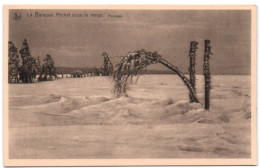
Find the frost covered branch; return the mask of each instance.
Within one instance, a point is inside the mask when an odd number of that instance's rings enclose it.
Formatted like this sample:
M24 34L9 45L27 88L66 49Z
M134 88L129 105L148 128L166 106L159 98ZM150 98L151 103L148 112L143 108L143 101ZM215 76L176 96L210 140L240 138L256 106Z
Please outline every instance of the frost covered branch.
M131 83L134 76L138 77L140 73L146 71L146 67L152 64L159 63L160 63L168 68L177 74L183 81L188 88L191 94L191 99L195 102L199 102L195 92L188 78L175 66L171 64L160 55L156 52L148 52L144 50L138 50L140 51L132 52L128 53L127 55L122 58L121 62L116 65L114 69L113 78L114 82L115 82L114 86L113 91L117 96L127 95L127 93L126 93L129 80L129 78Z

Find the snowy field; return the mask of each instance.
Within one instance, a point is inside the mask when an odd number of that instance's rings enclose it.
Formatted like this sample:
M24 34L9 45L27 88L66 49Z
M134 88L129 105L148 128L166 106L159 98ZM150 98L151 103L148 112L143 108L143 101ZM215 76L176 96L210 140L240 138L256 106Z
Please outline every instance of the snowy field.
M9 84L9 151L10 159L57 159L106 158L111 159L126 158L250 158L250 124L251 120L250 99L250 76L235 76L227 75L212 76L211 104L209 112L203 110L204 96L204 76L197 76L196 87L201 104L189 103L188 91L179 77L175 75L142 75L137 82L130 85L128 97L115 98L111 92L113 84L111 78L99 76L80 78L69 78L61 79L50 82L44 82L29 84Z

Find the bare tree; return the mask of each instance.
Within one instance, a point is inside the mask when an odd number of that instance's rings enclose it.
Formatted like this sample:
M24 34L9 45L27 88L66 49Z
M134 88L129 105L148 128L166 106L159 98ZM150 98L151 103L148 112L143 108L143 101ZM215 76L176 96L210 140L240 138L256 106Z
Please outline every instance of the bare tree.
M152 64L159 63L165 66L177 74L183 81L185 85L186 85L190 92L191 100L194 102L199 102L199 101L193 88L189 80L178 68L167 61L167 60L163 59L161 55L157 54L157 52L146 52L145 50L141 50L136 52L131 52L122 58L121 62L116 65L114 70L113 77L114 82L115 82L113 90L114 92L117 96L126 95L126 91L129 80L128 82L129 77L131 81L134 76L138 77L139 73L143 72L146 68L148 66Z
M190 75L190 82L195 92L196 92L196 86L195 88L196 78L196 74L195 76L196 72L195 68L196 62L196 51L198 48L197 49L198 42L194 41L191 41L190 44L189 56L190 58L190 65L188 71L189 69ZM193 99L191 95L190 96L190 102L193 102Z

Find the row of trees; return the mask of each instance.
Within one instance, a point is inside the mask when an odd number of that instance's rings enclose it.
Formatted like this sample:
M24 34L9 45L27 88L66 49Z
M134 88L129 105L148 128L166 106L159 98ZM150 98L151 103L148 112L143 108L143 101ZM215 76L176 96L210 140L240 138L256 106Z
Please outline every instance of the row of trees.
M40 74L39 78L37 79L40 81L52 80L52 76L56 76L56 70L54 65L54 61L52 60L51 56L47 54L43 61L43 63L41 67L39 55L37 59L35 59L32 55L31 57L29 46L26 39L23 40L22 46L18 54L18 50L15 46L13 42L9 41L8 44L9 51L8 54L8 79L9 83L17 83L21 82L26 83L33 83L36 78L36 74Z
M49 54L47 54L43 61L43 62L42 66L40 60L39 55L37 59L36 59L32 56L31 56L29 47L28 43L26 39L23 40L22 46L18 54L18 50L16 47L13 42L9 41L8 65L9 73L8 72L9 83L17 83L21 82L26 83L33 83L36 78L37 73L39 76L38 80L41 81L53 80L53 77L58 78L56 74L56 69L54 65L54 61L53 60ZM102 55L104 57L104 61L100 71L99 73L97 69L91 71L91 74L95 74L97 75L101 73L104 76L111 76L113 73L113 65L109 58L108 54L104 52ZM71 73L71 77L82 77L85 75L84 74L81 70L77 69Z

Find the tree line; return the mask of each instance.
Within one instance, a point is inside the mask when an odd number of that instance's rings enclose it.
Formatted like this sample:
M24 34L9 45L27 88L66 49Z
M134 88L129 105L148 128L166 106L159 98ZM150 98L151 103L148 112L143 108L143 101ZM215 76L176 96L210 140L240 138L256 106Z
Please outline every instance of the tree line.
M103 76L108 76L112 75L113 71L113 65L109 58L107 53L104 52L102 55L104 59L103 65L99 68L57 68L55 67L55 63L50 54L46 54L44 59L42 65L39 56L36 58L31 55L30 50L28 43L25 38L19 51L12 41L8 41L8 79L9 83L32 83L36 81L36 80L41 81L48 81L46 80L52 81L53 77L57 80L57 70L62 76L63 79L64 73L68 74L72 78L77 78L84 77L89 75L94 76L102 75ZM38 74L38 79L37 77Z
M17 47L15 46L13 42L9 41L8 44L8 79L9 83L33 83L36 79L36 75L39 74L38 80L40 81L53 80L52 76L57 77L56 74L56 69L54 64L54 60L52 59L51 55L47 54L46 55L43 61L43 64L41 65L39 56L38 55L37 59L31 55L28 43L26 39L24 39L21 49L18 51Z

